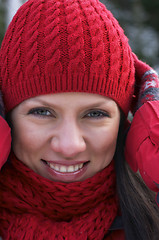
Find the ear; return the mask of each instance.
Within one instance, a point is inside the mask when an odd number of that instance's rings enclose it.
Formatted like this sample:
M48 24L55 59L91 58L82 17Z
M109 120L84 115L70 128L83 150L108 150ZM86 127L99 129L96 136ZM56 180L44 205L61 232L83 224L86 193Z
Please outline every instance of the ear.
M125 149L125 156L126 160L129 164L133 171L139 171L143 179L148 187L154 191L158 192L159 176L159 100L159 81L157 73L149 66L138 59L134 53L134 62L136 74L136 88L135 92L136 96L136 104L134 108L134 117L131 126L127 135Z

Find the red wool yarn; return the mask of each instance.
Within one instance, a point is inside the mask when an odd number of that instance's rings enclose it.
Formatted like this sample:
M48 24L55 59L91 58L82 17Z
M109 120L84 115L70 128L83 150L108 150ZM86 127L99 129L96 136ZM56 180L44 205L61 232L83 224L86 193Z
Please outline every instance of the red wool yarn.
M6 167L0 172L0 182L1 194L0 203L1 207L0 218L0 235L5 240L13 239L30 240L41 240L45 239L50 240L89 240L93 240L114 239L107 235L109 229L117 214L118 208L117 200L116 196L114 162L112 161L110 165L94 176L82 182L66 183L55 182L45 179L28 168L21 162L12 156L11 162L8 162Z
M112 98L127 115L134 90L134 59L126 36L117 21L104 5L97 0L29 0L18 10L7 31L0 50L0 89L3 95L6 112L10 111L24 100L40 95L52 93L71 92L82 92L98 94ZM4 166L0 175L0 186L1 190L0 235L4 240L15 239L31 240L30 239L40 240L44 239L53 240L94 240L113 239L111 233L108 237L109 229L118 213L115 184L115 172L113 163L93 177L82 182L65 184L53 182L43 178L26 167L19 161L14 158Z
M124 34L123 30L119 25L117 21L104 5L97 0L29 0L22 6L13 19L5 36L0 53L0 81L6 109L9 111L24 100L39 95L51 93L70 92L83 92L99 94L114 99L127 115L134 87L134 63L132 53L128 44L128 40Z

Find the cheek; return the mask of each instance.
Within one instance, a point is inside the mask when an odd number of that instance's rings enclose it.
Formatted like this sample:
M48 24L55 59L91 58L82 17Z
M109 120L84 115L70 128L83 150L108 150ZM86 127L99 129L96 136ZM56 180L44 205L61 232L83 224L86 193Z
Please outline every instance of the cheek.
M97 161L97 157L99 159L101 159L101 161L111 161L113 157L115 152L117 139L118 133L118 127L119 129L118 123L116 126L108 128L108 129L103 128L102 131L98 132L94 138L95 139L93 145L94 152L96 161Z
M103 153L108 153L108 151L113 152L114 152L116 147L117 135L115 134L113 135L106 131L107 132L104 132L97 138L96 139L95 149L100 153L100 152Z
M34 152L38 148L39 144L41 148L41 142L40 131L36 131L35 128L29 127L29 126L25 124L23 125L18 124L14 126L13 125L12 136L12 146L13 150L17 156L18 157L24 156L26 154L28 155Z

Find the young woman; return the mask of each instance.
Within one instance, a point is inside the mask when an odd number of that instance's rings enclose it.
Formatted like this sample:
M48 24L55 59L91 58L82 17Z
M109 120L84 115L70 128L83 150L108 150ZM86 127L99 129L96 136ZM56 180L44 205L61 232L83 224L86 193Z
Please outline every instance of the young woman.
M157 83L158 79L150 67L138 60L129 47L128 41L121 28L110 12L98 0L29 0L18 11L8 29L3 42L0 53L1 58L0 67L1 89L8 122L11 128L12 136L12 149L8 160L1 170L0 177L0 235L3 240L10 239L38 240L42 239L73 240L104 240L120 240L157 239L159 231L159 212L154 196L137 175L130 170L125 161L124 155L125 137L128 110L133 109L133 95L142 96L143 91L142 86L148 81L143 77L145 73ZM1 166L5 162L9 147L8 137L5 143L0 144L8 146L1 151L2 161ZM6 123L1 117L1 121L6 127L4 136L8 136L9 128ZM135 86L137 81L140 85L141 93ZM141 80L141 76L145 80L143 85ZM129 155L129 150L125 153Z

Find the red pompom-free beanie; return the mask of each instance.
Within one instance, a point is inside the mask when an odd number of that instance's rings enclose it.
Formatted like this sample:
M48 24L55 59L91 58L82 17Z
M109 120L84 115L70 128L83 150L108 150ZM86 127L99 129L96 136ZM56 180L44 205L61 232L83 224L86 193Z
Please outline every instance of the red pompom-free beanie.
M134 89L134 64L132 52L129 46L127 37L124 34L123 30L119 25L117 21L104 5L97 0L29 0L20 8L14 17L5 35L0 52L0 84L6 109L8 112L21 102L29 98L44 94L66 92L82 92L98 94L109 97L116 101L125 114L127 114Z

